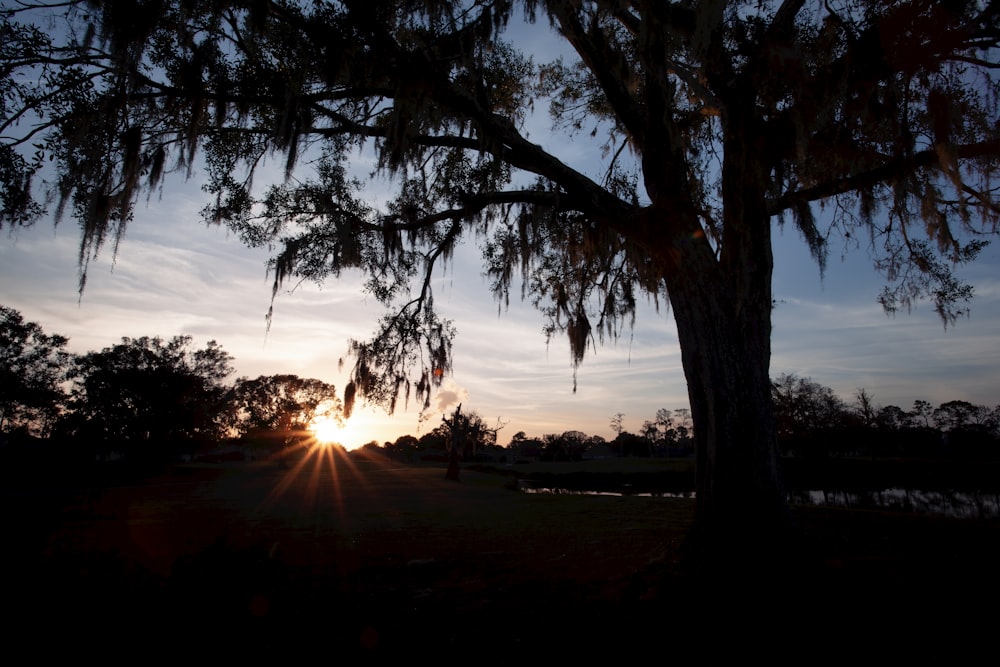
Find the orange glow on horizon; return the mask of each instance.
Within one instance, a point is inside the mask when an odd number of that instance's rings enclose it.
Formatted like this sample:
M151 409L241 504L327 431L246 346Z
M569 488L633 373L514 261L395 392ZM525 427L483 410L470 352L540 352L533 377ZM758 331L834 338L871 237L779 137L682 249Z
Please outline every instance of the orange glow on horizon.
M348 450L353 450L363 445L364 441L358 442L356 433L349 423L330 417L323 416L314 419L308 427L318 445L327 446L337 444Z
M421 424L418 413L414 411L404 411L395 415L388 415L381 408L370 406L357 406L350 418L339 423L340 428L339 432L331 427L329 435L324 425L324 435L317 434L313 425L309 429L316 437L317 441L327 444L327 438L332 438L332 442L342 445L346 450L355 450L374 440L380 447L387 442L394 442L402 435L412 435L419 438L423 433L433 427ZM313 421L326 420L325 416Z

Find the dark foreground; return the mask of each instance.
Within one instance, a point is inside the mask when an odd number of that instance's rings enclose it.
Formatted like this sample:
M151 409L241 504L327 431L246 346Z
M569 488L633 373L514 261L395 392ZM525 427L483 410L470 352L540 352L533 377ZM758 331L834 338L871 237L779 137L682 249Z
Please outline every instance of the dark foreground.
M717 584L687 576L678 564L681 544L691 522L692 502L674 498L519 494L502 476L465 470L460 483L443 481L443 469L326 456L284 470L270 463L180 467L146 480L97 485L70 478L31 480L7 472L3 519L4 653L11 658L26 648L39 658L60 656L201 661L207 657L287 664L298 657L330 662L430 657L438 663L531 664L547 659L626 662L748 661L760 657L779 663L912 658L950 661L992 650L1000 616L1000 522L884 513L794 508L804 545L793 567Z

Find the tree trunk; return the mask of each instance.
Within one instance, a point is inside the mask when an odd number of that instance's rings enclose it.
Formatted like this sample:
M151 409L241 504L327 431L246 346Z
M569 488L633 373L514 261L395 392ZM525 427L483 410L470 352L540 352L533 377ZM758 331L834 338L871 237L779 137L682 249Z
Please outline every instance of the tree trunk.
M463 420L461 414L461 404L459 404L454 413L451 421L442 416L443 423L449 427L449 449L448 466L446 472L445 479L451 481L459 481L460 476L459 453L465 447L466 437Z
M671 289L671 300L677 326L694 427L696 459L696 525L691 537L693 564L700 569L758 567L772 559L790 535L790 524L778 467L769 373L769 334L747 327L745 319L733 312L735 304L717 286L698 286L705 292L696 299Z
M446 471L445 479L449 481L460 481L460 471L459 458L456 449L452 448L449 453L448 464Z
M721 573L745 578L765 567L780 566L793 534L779 472L769 372L770 358L773 265L770 224L764 198L768 173L761 133L739 119L728 118L723 163L723 235L719 252L705 237L695 214L680 218L674 213L670 228L687 230L665 240L659 255L676 324L692 414L696 452L697 499L695 527L689 539L689 565L716 578Z

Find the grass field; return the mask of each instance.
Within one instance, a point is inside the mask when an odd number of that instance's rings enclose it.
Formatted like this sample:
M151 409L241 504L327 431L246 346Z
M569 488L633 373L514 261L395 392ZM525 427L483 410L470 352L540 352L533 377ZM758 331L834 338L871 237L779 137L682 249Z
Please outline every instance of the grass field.
M180 466L145 480L93 486L67 478L8 484L5 496L5 600L14 612L6 633L15 643L37 633L73 638L48 648L133 657L211 650L225 656L274 661L315 654L354 660L425 656L447 662L522 664L525 652L543 651L564 659L593 657L595 651L615 650L619 660L664 651L678 659L724 652L738 635L746 652L821 650L824 656L845 655L863 645L888 657L904 654L951 656L992 637L1000 559L1000 522L796 508L795 514L817 566L804 578L759 582L738 591L706 588L678 570L679 549L692 520L692 500L630 496L532 495L513 492L508 476L464 469L461 483L444 481L444 469L323 455L286 468L270 463Z

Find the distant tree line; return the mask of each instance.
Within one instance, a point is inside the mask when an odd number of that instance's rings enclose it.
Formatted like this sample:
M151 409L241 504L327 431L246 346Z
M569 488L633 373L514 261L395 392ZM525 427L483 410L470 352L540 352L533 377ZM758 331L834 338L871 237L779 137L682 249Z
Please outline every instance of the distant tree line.
M463 462L497 460L508 451L497 443L497 437L504 424L499 420L492 426L476 411L462 411L460 406L450 415L443 416L441 422L429 431L419 436L408 434L400 436L393 442L387 441L380 445L376 440L364 445L362 449L369 452L376 452L404 462L447 462L454 456ZM461 438L455 438L456 431L461 433Z
M850 402L838 396L832 389L810 379L784 373L772 382L772 397L777 421L779 453L785 457L821 457L936 458L979 460L1000 460L1000 405L992 408L960 400L947 401L936 407L924 400L915 400L909 411L894 405L878 406L867 389L858 389ZM693 455L693 426L688 408L671 410L659 409L653 419L643 421L637 433L626 430L623 412L610 416L610 426L616 437L610 440L576 430L533 437L522 431L516 432L505 447L497 444L495 431L478 443L474 457L465 456L465 460L520 461L567 461L615 457L685 457ZM369 443L366 447L403 460L444 460L448 450L448 430L443 425L420 437L405 434L392 443ZM482 418L473 412L468 416L481 424Z
M879 406L865 389L858 389L851 401L845 401L830 389L810 379L784 373L772 385L779 448L781 455L824 457L835 456L1000 459L1000 405L992 408L962 400L947 401L936 407L924 400L915 400L909 410L893 405Z
M320 380L284 374L224 381L233 373L232 358L215 340L198 349L190 336L125 338L105 349L76 356L66 351L67 337L45 333L39 324L25 321L18 311L0 305L0 442L9 447L41 440L67 448L63 454L91 459L170 460L199 454L219 457L224 444L236 458L274 455L310 438L309 424L316 418L342 419L343 407L334 386ZM894 405L881 406L862 388L848 401L811 379L785 373L771 383L780 455L800 457L878 457L1000 459L1000 406L991 408L958 399L935 406L924 400L915 400L909 411ZM364 449L404 461L557 461L581 460L586 458L691 456L693 452L693 425L689 409L663 409L634 432L627 431L623 412L610 417L613 440L575 430L534 437L518 430L504 447L497 442L503 424L489 425L476 411L457 411L423 436L404 435L389 443L369 442Z
M308 425L315 417L342 418L342 407L334 386L320 380L281 375L240 378L229 384L224 380L233 373L232 356L213 340L198 349L190 336L123 338L115 345L77 356L66 351L67 337L46 334L36 322L26 322L18 311L0 304L0 442L12 450L27 444L41 446L39 441L63 448L59 455L84 459L124 459L134 461L164 461L220 449L226 443L239 444L241 455L272 454L310 436Z

